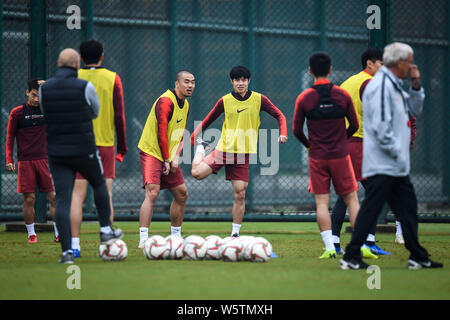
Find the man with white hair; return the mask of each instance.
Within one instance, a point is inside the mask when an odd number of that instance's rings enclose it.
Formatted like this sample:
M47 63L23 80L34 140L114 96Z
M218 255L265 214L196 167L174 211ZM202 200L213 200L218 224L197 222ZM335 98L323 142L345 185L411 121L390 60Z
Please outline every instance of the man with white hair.
M364 91L362 100L364 129L363 154L362 174L367 181L365 198L358 213L350 243L346 247L346 252L340 263L340 269L364 269L369 266L361 258L360 248L367 236L370 228L376 221L386 200L397 219L401 222L406 247L410 252L408 263L408 269L435 268L442 268L442 264L430 260L428 252L419 244L418 235L417 200L414 189L409 177L410 167L410 155L411 125L409 114L416 116L421 112L425 95L424 90L420 85L420 73L417 67L413 62L413 50L409 45L401 43L393 43L384 47L383 60L383 65L369 83ZM402 79L411 78L412 86L407 93L403 88Z

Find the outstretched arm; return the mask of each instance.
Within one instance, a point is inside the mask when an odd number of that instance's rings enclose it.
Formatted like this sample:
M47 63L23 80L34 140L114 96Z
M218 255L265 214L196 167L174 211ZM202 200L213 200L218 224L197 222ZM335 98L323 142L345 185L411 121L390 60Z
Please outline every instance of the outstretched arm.
M265 96L261 94L261 110L262 110L268 113L273 117L277 119L279 125L280 131L280 135L278 140L281 144L286 142L288 138L287 133L287 127L286 118L282 112Z

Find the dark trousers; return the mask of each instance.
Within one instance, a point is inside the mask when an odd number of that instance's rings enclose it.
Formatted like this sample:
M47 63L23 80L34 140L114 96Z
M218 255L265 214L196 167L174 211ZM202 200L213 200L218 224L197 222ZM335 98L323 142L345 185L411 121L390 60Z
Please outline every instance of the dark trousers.
M95 204L98 212L100 225L102 227L110 225L110 210L109 195L107 189L102 166L99 155L97 150L97 152L88 156L79 158L69 158L49 157L49 165L55 189L56 199L56 208L55 213L56 219L56 223L59 233L62 250L63 252L71 249L71 232L70 211L75 175L78 170L81 174L86 178L93 189Z
M342 196L338 196L338 198L332 210L331 218L332 224L332 235L335 236L340 237L340 235L345 216L347 209L347 207L344 201ZM369 232L371 234L375 234L376 232L376 220L374 224L370 229ZM367 180L362 180L361 183L365 190L366 186Z
M428 252L419 244L418 237L418 229L417 200L414 188L408 176L402 177L396 177L384 175L376 175L367 179L365 194L365 198L360 208L355 224L350 243L346 246L344 258L346 260L354 259L361 260L361 255L360 248L363 244L368 234L370 229L377 220L385 202L386 201L395 215L402 225L405 246L410 252L410 258L419 261L428 261Z

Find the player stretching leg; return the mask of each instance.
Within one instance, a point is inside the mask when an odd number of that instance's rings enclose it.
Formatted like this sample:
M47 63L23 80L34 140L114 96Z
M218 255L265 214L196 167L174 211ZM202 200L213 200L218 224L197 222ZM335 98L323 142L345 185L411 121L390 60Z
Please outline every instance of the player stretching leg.
M249 179L249 156L257 152L257 140L260 121L260 113L262 109L278 120L280 130L279 143L286 143L287 136L286 118L276 106L266 97L259 93L249 90L249 86L251 73L245 66L235 66L230 73L230 80L234 90L217 101L215 106L194 132L191 136L191 144L195 146L195 153L191 173L195 179L200 180L204 179L212 173L216 174L225 164L226 180L231 180L234 196L234 201L232 211L232 227L231 236L238 238L245 211L245 200ZM201 131L209 127L223 112L225 115L221 137L215 149L205 158L205 144L200 138Z

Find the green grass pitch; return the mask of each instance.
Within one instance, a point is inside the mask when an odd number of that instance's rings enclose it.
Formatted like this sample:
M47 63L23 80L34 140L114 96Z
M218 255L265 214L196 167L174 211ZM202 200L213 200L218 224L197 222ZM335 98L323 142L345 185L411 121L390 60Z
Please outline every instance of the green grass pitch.
M53 242L53 233L38 233L39 244L27 245L25 233L5 232L5 225L0 225L0 299L114 299L225 300L332 299L450 299L450 224L433 224L423 223L419 225L419 241L430 253L432 259L444 263L443 269L413 271L406 268L408 253L403 245L394 244L394 234L377 234L378 245L394 254L390 256L383 256L377 260L365 260L370 264L377 264L381 269L381 289L368 289L367 280L372 275L363 270L339 271L338 260L319 260L318 256L322 253L323 244L316 224L307 222L244 222L241 231L242 235L256 235L266 237L271 243L274 251L279 257L264 263L241 262L169 260L149 261L137 247L139 238L137 222L117 222L116 227L121 227L125 234L123 239L128 245L128 256L124 262L104 262L98 257L99 223L83 223L81 236L82 258L75 260L81 271L81 289L69 290L66 285L69 275L66 271L69 265L61 265L57 263L60 253L60 245ZM185 222L182 229L184 238L193 233L205 237L213 233L223 237L230 235L231 222ZM170 222L153 222L149 234L169 235ZM341 240L345 247L351 235L343 233Z

